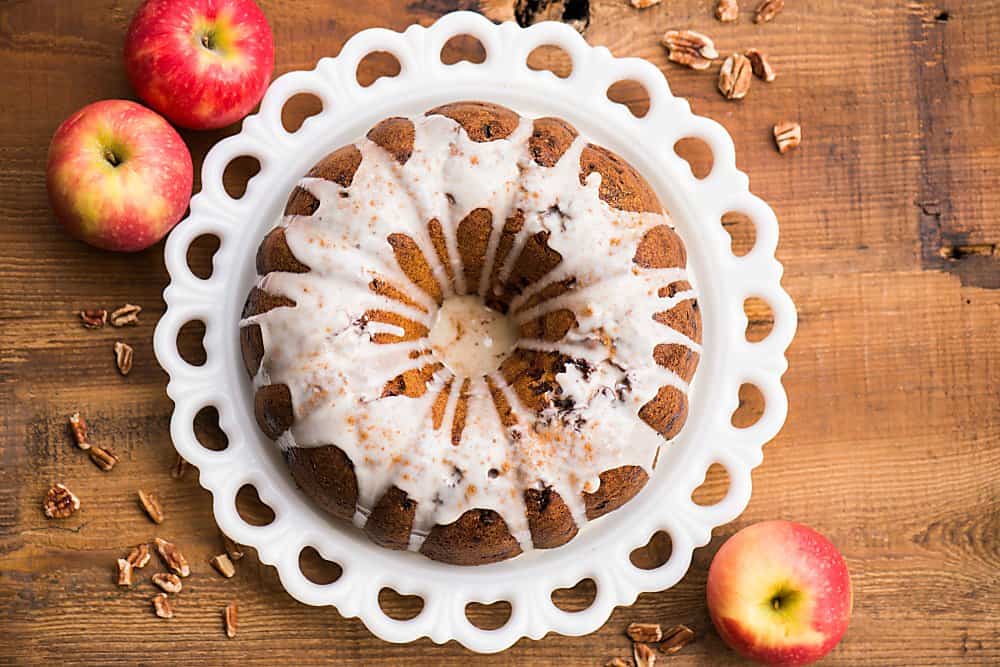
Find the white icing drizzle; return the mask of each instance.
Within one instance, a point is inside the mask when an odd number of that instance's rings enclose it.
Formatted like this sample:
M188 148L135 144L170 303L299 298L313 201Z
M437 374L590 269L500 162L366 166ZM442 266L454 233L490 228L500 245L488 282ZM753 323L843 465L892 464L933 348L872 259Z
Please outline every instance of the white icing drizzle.
M298 182L321 203L311 216L285 216L286 241L296 257L312 269L307 273L272 273L259 280L259 287L297 302L242 321L261 326L265 352L254 386L285 383L290 389L296 418L292 429L278 440L280 447L338 445L353 462L359 491L356 525L363 526L370 510L389 487L398 486L417 504L410 549L418 549L433 525L450 523L473 507L498 511L524 550L532 548L523 495L525 489L551 487L561 496L579 526L586 521L582 491L596 491L602 471L633 464L650 471L663 438L637 416L640 409L666 384L687 392L687 382L653 360L653 349L659 343L677 343L700 353L700 346L679 332L655 321L652 316L696 296L690 289L662 299L657 291L669 283L686 279L685 269L642 269L632 261L645 231L669 221L664 214L624 212L599 199L600 174L592 173L581 186L578 165L587 140L578 137L553 168L536 164L527 148L533 121L525 118L508 138L477 144L456 121L439 115L414 117L415 139L411 157L403 165L367 138L357 144L363 158L349 187L311 177ZM558 267L512 300L509 315L518 325L559 309L571 309L578 323L560 342L519 341L520 348L558 351L587 363L569 364L556 378L559 388L540 415L523 405L498 371L488 377L510 405L518 423L509 428L502 424L484 376L471 378L464 429L458 446L452 445L452 428L463 380L445 367L435 373L422 397L382 396L386 383L405 371L437 362L434 352L412 357L427 348L427 340L375 344L375 336L403 338L405 329L365 318L366 311L391 311L430 329L439 306L411 282L398 265L387 236L404 233L419 246L446 296L487 291L503 224L519 209L525 220L499 274L500 282L508 278L523 245L534 233L549 231L548 244L564 258ZM459 221L479 207L492 212L492 229L479 285L466 286L456 239ZM435 217L443 228L455 287L434 251L426 224ZM540 288L571 276L576 282L568 293L517 312ZM377 295L368 285L376 277L404 291L417 308ZM432 427L432 405L446 386L451 390L441 428Z

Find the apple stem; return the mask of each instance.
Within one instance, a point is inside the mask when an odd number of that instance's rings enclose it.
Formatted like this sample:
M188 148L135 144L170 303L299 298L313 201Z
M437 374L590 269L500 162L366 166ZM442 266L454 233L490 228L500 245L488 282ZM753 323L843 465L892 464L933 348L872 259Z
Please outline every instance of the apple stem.
M117 154L111 149L106 149L104 152L104 157L107 162L114 167L121 165L121 160Z
M212 32L206 32L201 35L201 43L203 47L209 50L214 50L215 44L214 36Z

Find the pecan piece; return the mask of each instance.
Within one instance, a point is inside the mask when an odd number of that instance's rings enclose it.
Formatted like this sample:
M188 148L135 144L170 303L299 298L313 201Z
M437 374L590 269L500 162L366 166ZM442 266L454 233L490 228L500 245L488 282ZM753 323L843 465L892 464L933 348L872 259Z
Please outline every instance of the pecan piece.
M142 309L140 306L132 304L126 304L121 307L113 311L110 315L110 324L115 327L134 326L138 324L138 316Z
M643 9L659 4L662 0L630 0L632 7L639 9Z
M186 577L190 575L190 569L187 560L174 544L170 542L157 537L155 543L158 551L165 564L172 570L181 577Z
M79 412L76 412L69 417L69 424L73 435L74 441L77 447L82 450L89 450L91 446L88 440L88 426L86 422Z
M737 20L739 15L739 8L737 0L719 0L715 9L715 17L722 22L732 22Z
M147 564L151 558L151 552L148 544L144 543L139 545L138 545L131 550L126 560L131 564L134 569L141 569Z
M237 604L234 602L230 602L225 608L223 612L224 623L226 636L229 638L233 638L236 636L238 619L237 610Z
M745 51L745 56L750 62L753 74L760 79L766 82L770 82L774 81L776 77L776 73L765 54L758 49L752 48Z
M672 627L665 632L662 641L659 646L660 650L669 655L676 653L693 640L695 635L693 630L682 623Z
M228 555L224 553L215 556L210 560L210 564L223 576L228 579L233 577L235 573L235 568L231 560Z
M167 595L164 593L160 593L151 598L156 616L160 618L169 619L173 617L173 611Z
M80 500L67 487L60 483L56 483L48 490L44 499L43 506L45 517L58 519L67 518L80 509Z
M668 59L676 63L698 70L707 69L718 55L712 40L704 34L689 30L668 30L661 39L661 44L668 49Z
M724 62L720 70L718 82L718 87L723 96L731 100L743 99L748 92L752 79L752 69L749 59L738 53L732 53Z
M133 573L133 565L129 560L121 558L117 559L118 574L117 585L123 587L131 587L133 583L132 577Z
M102 328L105 324L107 320L107 311L104 309L87 309L79 312L80 319L84 328L93 329Z
M184 458L178 455L174 465L171 470L171 477L178 480L182 478L186 472L188 464Z
M616 657L609 660L605 665L605 667L630 667L628 663L624 660L618 657Z
M637 667L654 667L656 660L656 655L651 647L644 643L635 643L633 646L633 657Z
M88 451L89 455L91 459L102 471L107 472L111 471L120 459L109 449L94 445Z
M634 622L629 624L626 630L626 634L635 642L656 643L662 639L662 630L660 625L655 623L638 623Z
M166 593L170 593L174 594L179 593L182 589L182 581L176 574L170 573L164 573L160 572L153 575L151 578L152 583L158 587Z
M231 561L237 561L243 558L245 554L242 545L240 545L231 539L225 534L220 532L224 546L224 548Z
M754 18L754 23L761 23L770 21L784 8L785 0L764 0L756 7Z
M120 373L124 376L128 375L132 368L133 362L134 350L130 345L117 341L114 345L114 350L116 365Z
M139 503L153 522L157 524L161 524L165 518L161 504L155 494L147 493L141 489L137 492Z
M775 142L780 153L783 154L799 146L801 142L801 128L799 124L789 121L782 121L774 126L773 130Z

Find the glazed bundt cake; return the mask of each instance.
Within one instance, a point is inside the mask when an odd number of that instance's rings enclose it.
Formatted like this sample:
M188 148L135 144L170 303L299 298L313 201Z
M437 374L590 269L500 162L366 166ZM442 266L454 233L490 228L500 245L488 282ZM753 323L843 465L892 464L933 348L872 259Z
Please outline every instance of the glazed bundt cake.
M419 117L384 119L358 142L330 153L301 179L288 200L282 221L261 243L255 260L259 279L246 300L240 332L244 362L253 381L258 427L282 448L296 483L326 512L359 525L378 545L419 551L430 558L455 564L480 564L511 558L530 548L554 548L571 540L583 524L622 506L644 486L661 447L679 433L687 416L687 393L700 355L701 323L695 294L687 279L685 249L652 189L633 167L611 151L588 142L568 123L556 118L529 119L496 104L463 101L435 108Z

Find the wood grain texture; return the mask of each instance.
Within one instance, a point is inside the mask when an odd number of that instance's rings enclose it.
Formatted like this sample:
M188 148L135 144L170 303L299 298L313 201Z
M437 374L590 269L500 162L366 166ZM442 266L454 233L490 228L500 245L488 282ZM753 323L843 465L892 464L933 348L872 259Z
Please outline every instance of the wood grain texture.
M593 0L589 39L621 56L644 56L665 71L676 94L689 98L695 111L721 121L734 135L739 165L782 220L779 256L786 266L785 284L800 310L800 330L789 352L790 418L754 475L755 494L745 514L696 552L689 574L670 591L643 595L590 637L524 640L500 655L475 656L454 643L395 646L373 638L358 620L294 602L250 550L231 581L220 578L207 562L223 548L194 468L179 482L168 475L175 460L167 429L171 407L150 344L166 278L159 246L131 257L98 252L68 239L54 224L45 199L44 172L47 142L59 121L89 101L131 95L121 64L122 35L138 0L9 0L0 3L0 461L0 664L177 665L229 664L362 665L597 665L630 652L623 630L630 620L688 624L698 640L665 662L672 665L739 665L711 628L703 599L707 568L719 544L741 527L770 517L800 520L826 533L846 555L856 589L855 613L847 636L825 665L984 665L1000 663L1000 301L999 209L1000 15L991 1L792 1L772 23L753 25L746 1L739 23L714 22L711 0L672 0L638 13L624 0ZM400 29L455 9L479 7L478 0L261 1L275 32L277 72L311 67L320 56L336 54L351 34L374 25ZM779 74L772 85L755 81L744 102L727 102L716 91L716 71L694 72L669 64L657 38L668 28L696 28L713 36L721 54L754 46L768 52ZM114 559L157 534L178 543L193 566L169 622L152 616L148 576L163 568L154 557L131 592L114 586ZM76 409L90 418L94 442L114 448L122 462L104 474L69 442L65 419ZM138 328L88 331L78 326L75 310L127 302L144 306ZM49 484L65 482L83 501L80 514L60 522L45 520L39 504ZM783 157L772 148L771 125L783 118L803 124L803 146ZM168 518L153 526L135 503L138 488L158 493ZM209 147L237 127L185 135L198 166ZM127 378L116 374L111 350L115 339L135 346L135 368ZM224 637L221 610L231 599L239 602L239 636ZM714 470L696 496L703 503L722 496L726 479ZM595 592L587 583L557 596L570 608L583 608ZM396 615L412 614L420 603L387 595L383 603ZM642 107L642 89L624 84L614 91L615 99ZM656 537L639 561L663 561L670 541ZM747 390L738 420L750 419L761 407ZM186 332L180 347L196 359L200 345L197 332ZM474 609L483 624L502 622L504 609ZM532 64L567 68L557 54L538 53ZM201 272L210 270L209 246L190 254ZM233 188L253 170L246 164L226 174ZM477 56L474 45L457 43L448 57ZM767 326L767 312L752 310L751 329ZM208 442L217 437L207 416L198 426ZM374 62L362 75L372 79L386 63ZM316 112L306 101L290 115Z

